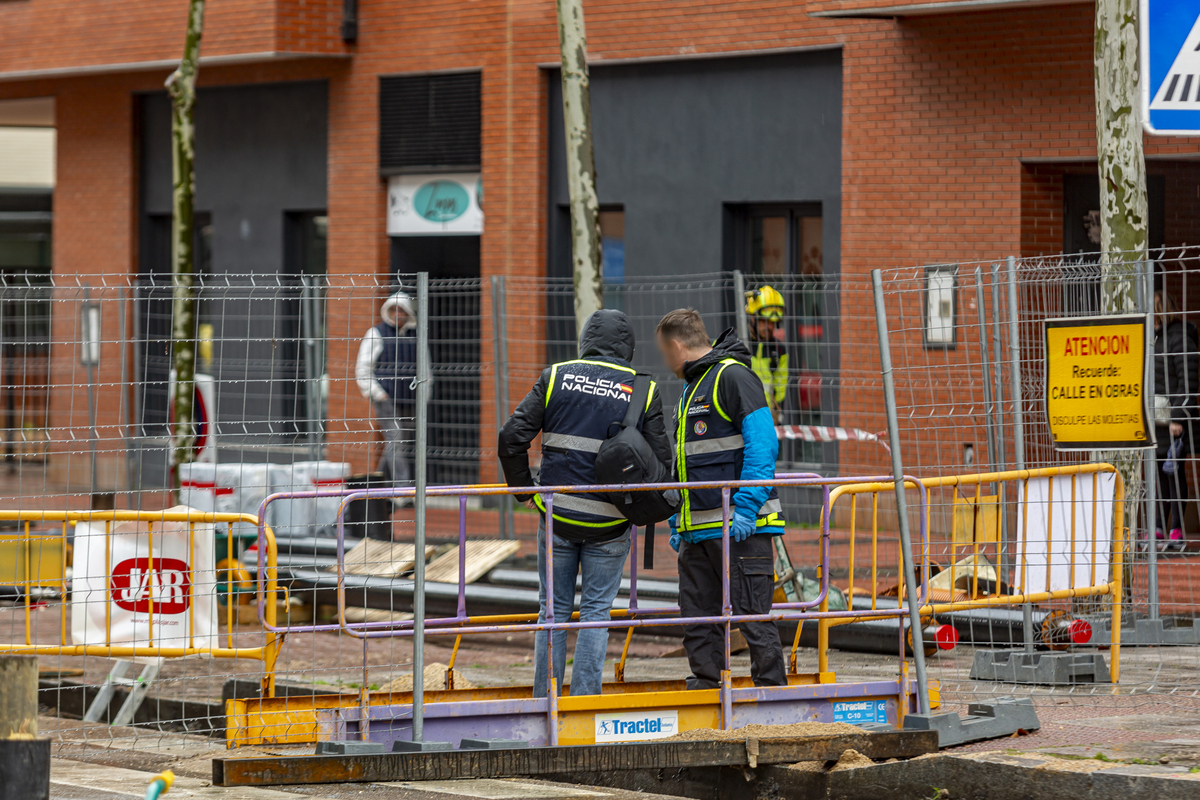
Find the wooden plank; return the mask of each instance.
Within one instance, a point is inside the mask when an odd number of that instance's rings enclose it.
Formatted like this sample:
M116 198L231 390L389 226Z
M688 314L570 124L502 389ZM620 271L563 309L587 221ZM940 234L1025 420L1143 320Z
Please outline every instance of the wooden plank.
M480 777L516 777L578 772L606 772L620 770L667 769L706 766L750 766L746 740L666 741L486 751L461 750L421 753L392 753L375 755L218 758L213 760L213 784L220 786L251 785L293 785L326 783L443 780ZM854 749L874 759L907 758L937 751L937 733L932 731L901 731L758 740L757 764L837 760L846 749Z
M480 540L466 542L465 583L470 584L481 578L502 562L517 552L520 546L519 542L512 540ZM457 583L459 578L459 547L456 545L428 564L425 577L427 581Z
M380 609L353 607L348 607L344 610L347 623L376 622L401 621L412 619L414 615L410 612L399 612Z
M344 571L348 574L393 577L413 569L415 548L415 544L391 542L369 539L364 539L344 556ZM428 558L435 548L427 545L424 556Z

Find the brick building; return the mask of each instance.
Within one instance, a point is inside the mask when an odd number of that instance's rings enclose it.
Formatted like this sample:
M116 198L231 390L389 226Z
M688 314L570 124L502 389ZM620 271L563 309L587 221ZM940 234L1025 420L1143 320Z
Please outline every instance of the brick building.
M607 231L623 250L622 270L629 276L682 276L733 269L862 277L876 267L1088 250L1083 216L1096 205L1091 2L984 0L910 3L905 0L811 0L796 2L588 0L586 9L600 193ZM356 339L371 322L382 293L367 277L427 268L436 278L563 275L565 204L555 6L548 0L458 0L421 4L328 0L209 0L198 100L198 216L207 271L217 275L303 275L317 257L331 287L326 368L330 378L326 439L334 455L366 465L366 409L352 383ZM114 278L162 275L170 184L167 102L161 86L181 48L186 3L4 0L0 2L0 125L45 125L58 131L50 261L56 285L113 285ZM1200 142L1147 137L1154 246L1200 242ZM486 187L486 222L480 235L418 236L388 214L405 185L455 180L465 199ZM68 388L78 382L75 356L50 349L49 437L65 454L86 437L86 409ZM873 330L849 319L868 298L843 296L837 359L861 370L877 363ZM299 400L247 394L221 400L252 435L265 432ZM879 429L875 396L846 393L823 421ZM119 334L105 333L104 363L116 364L122 341L154 336L152 297ZM274 337L253 321L275 315L269 300L246 296L227 337ZM512 343L540 339L541 298L509 297L509 315L531 321L509 332ZM123 403L111 378L98 413L101 439L119 440ZM492 441L492 398L487 384L479 386L480 441ZM77 313L54 313L52 342L76 341ZM490 354L489 298L482 292L477 353ZM772 265L749 242L776 236L784 260ZM221 353L238 359L247 381L281 379L250 372L258 355ZM21 212L21 195L0 189L6 210ZM511 384L513 403L526 388Z

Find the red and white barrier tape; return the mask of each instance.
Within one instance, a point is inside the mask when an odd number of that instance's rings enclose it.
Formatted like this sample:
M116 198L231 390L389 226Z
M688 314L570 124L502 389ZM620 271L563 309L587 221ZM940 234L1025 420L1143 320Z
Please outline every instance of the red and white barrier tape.
M890 452L890 448L886 440L878 435L858 429L835 427L799 425L780 425L775 428L778 439L797 439L810 442L855 441L866 441L878 443Z

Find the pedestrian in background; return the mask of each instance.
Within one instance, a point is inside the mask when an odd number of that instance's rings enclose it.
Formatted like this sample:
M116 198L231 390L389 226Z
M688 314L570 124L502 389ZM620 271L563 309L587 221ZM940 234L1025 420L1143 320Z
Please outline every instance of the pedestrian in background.
M535 487L527 454L532 440L542 432L542 460L538 483L545 486L596 485L596 456L612 428L623 421L630 407L636 371L631 365L635 344L631 323L623 312L599 309L586 320L579 342L579 358L548 367L499 432L498 453L509 487ZM574 609L576 579L581 573L580 622L608 621L631 545L630 523L605 495L575 493L553 495L553 604L555 622L568 622ZM609 633L607 628L586 628L578 631L569 695L573 696L600 694ZM672 457L657 386L651 380L645 408L638 427L657 458L668 466ZM539 622L545 622L547 605L545 504L540 494L528 494L515 497L543 513L538 532ZM547 635L541 630L535 636L534 697L548 695ZM553 672L561 692L566 664L566 630L557 630L553 637Z
M774 479L779 446L762 382L751 368L751 353L729 328L711 344L703 320L694 309L679 309L664 316L656 328L657 342L667 367L686 382L676 413L676 475L679 482L766 481ZM737 488L731 499L729 581L732 610L735 615L769 614L774 588L774 550L771 537L785 533L778 493L770 486ZM684 489L681 510L671 520L671 545L678 553L680 607L684 617L719 616L722 612L723 559L722 554L723 503L721 489ZM684 644L692 674L687 680L688 689L717 688L724 665L723 626L715 624L685 625ZM756 686L787 685L780 635L772 621L737 623L750 648L751 676Z
M1200 388L1200 356L1196 326L1184 320L1172 296L1161 289L1154 294L1155 326L1154 353L1154 416L1156 425L1158 489L1159 502L1156 516L1155 545L1162 551L1182 551L1187 547L1183 528L1185 505L1189 495L1184 466L1193 449L1193 421L1197 415L1197 392Z
M372 403L376 425L383 435L385 444L377 468L393 486L408 486L411 481L411 462L415 432L415 386L417 352L416 337L416 319L410 296L401 290L385 299L380 311L381 320L366 332L360 344L355 367L355 379L362 395ZM397 505L407 505L412 502L406 497L403 502L397 500Z

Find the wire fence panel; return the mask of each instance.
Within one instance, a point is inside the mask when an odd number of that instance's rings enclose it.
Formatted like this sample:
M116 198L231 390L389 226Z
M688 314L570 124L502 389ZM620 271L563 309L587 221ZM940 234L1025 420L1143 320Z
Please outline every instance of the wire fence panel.
M405 680L413 662L410 639L362 642L346 634L337 612L335 527L343 491L412 484L415 341L392 340L379 315L393 292L409 291L414 314L416 276L302 274L197 277L195 461L174 471L170 464L172 286L161 276L9 281L0 286L0 577L0 632L11 645L43 644L43 703L56 712L59 740L108 735L153 739L162 729L223 734L224 699L257 697L273 679L276 695L353 694ZM943 264L885 270L884 279L905 469L926 481L1018 467L1014 388L1019 388L1025 468L1077 466L1115 456L1054 451L1046 428L1044 320L1099 313L1101 267L1075 258L1015 261L1016 341L1006 262ZM636 339L635 367L657 379L669 415L684 384L660 365L654 329L665 312L686 306L701 310L710 334L744 329L753 357L782 372L781 394L775 397L780 473L876 476L891 472L869 280L723 272L670 280L633 278L606 289L606 304L630 316ZM135 688L109 678L115 662L93 651L72 650L75 586L113 586L115 575L80 561L79 514L158 512L182 503L202 513L243 515L214 526L212 579L191 588L217 598L213 624L221 649L262 648L267 555L257 545L259 520L276 534L279 595L269 604L280 625L313 627L278 640L274 660L201 654L163 659L129 727L81 721L107 683L112 691L99 719L111 722ZM578 356L571 281L511 277L430 280L429 341L432 376L427 455L430 485L460 486L498 481L497 430L549 364ZM1193 580L1197 559L1195 409L1200 260L1180 250L1157 258L1170 347L1155 362L1176 375L1157 391L1183 412L1182 445L1169 460L1162 446L1153 471L1171 459L1178 467L1156 485L1161 540L1147 531L1142 472L1128 472L1120 609L1126 630L1162 624L1182 643L1200 606ZM536 515L499 495L430 497L427 567L445 578L427 597L432 614L456 615L459 554L474 587L463 596L469 614L537 613ZM941 570L979 553L989 560L983 583L1018 586L1023 480L929 485L929 559ZM346 625L403 621L410 611L413 520L411 502L369 497L345 508L346 560L365 576L347 598ZM975 624L940 610L929 619L930 669L948 706L1002 694L1033 694L1041 703L1116 704L1110 684L1038 686L971 678L976 651L1024 646L1026 626L1020 606ZM899 602L901 585L893 497L884 490L831 505L829 584L846 607ZM1102 654L1111 667L1111 603L1102 592L1038 602L1031 632L1038 653ZM806 600L821 580L821 493L810 485L780 487L789 532L779 540L777 570L789 601ZM451 636L430 639L425 659L452 682L530 682L532 647L521 635L456 646ZM1199 690L1197 646L1137 646L1124 638L1120 691L1190 696ZM899 641L865 647L846 632L831 630L830 668L847 678L883 674L881 647L894 657ZM639 572L648 597L676 603L674 554L659 535L654 569ZM745 294L767 285L784 296L783 317L765 324L744 313ZM162 557L149 541L130 567L169 594L176 578L149 563ZM975 560L965 590L951 569L947 597L979 592L981 562ZM817 667L813 625L796 654L801 667ZM939 650L937 631L947 625L958 631L958 647ZM667 678L687 666L665 658L656 668Z
M1198 662L1197 639L1191 623L1199 610L1194 583L1195 507L1196 464L1191 421L1196 409L1196 359L1200 355L1188 296L1199 261L1182 250L1156 254L1152 290L1143 264L1131 278L1127 305L1114 307L1102 299L1107 265L1074 257L934 265L883 271L883 278L905 468L921 477L940 478L967 473L1071 466L1099 460L1115 463L1125 477L1125 531L1112 531L1114 541L1124 538L1121 573L1122 587L1117 618L1123 622L1120 693L1195 694ZM1046 320L1119 312L1145 315L1157 300L1156 329L1149 332L1159 396L1165 394L1183 421L1175 433L1158 424L1159 450L1114 452L1055 451L1047 418ZM1021 584L1020 564L1050 575L1049 564L1072 556L1067 540L1078 533L1072 516L1062 511L1061 551L1051 546L1025 562L1021 548L1026 518L1057 519L1061 508L1078 499L1031 488L1033 483L1009 480L976 487L930 489L932 560L945 569L981 552L1002 583ZM1018 605L991 615L975 614L974 641L1022 650L1027 626L1036 652L1105 657L1108 669L1118 657L1104 646L1112 630L1111 597L1078 596L1036 603L1030 620ZM1014 685L1012 680L980 681L980 657L974 648L961 647L934 657L930 674L940 678L946 696L967 702L976 697L1017 692L1104 705L1112 687L1062 672L1062 685ZM1145 474L1156 474L1158 535L1148 529ZM961 633L973 633L961 614L955 625ZM1172 439L1182 443L1171 458L1166 453ZM1169 475L1161 469L1170 460L1176 465Z

